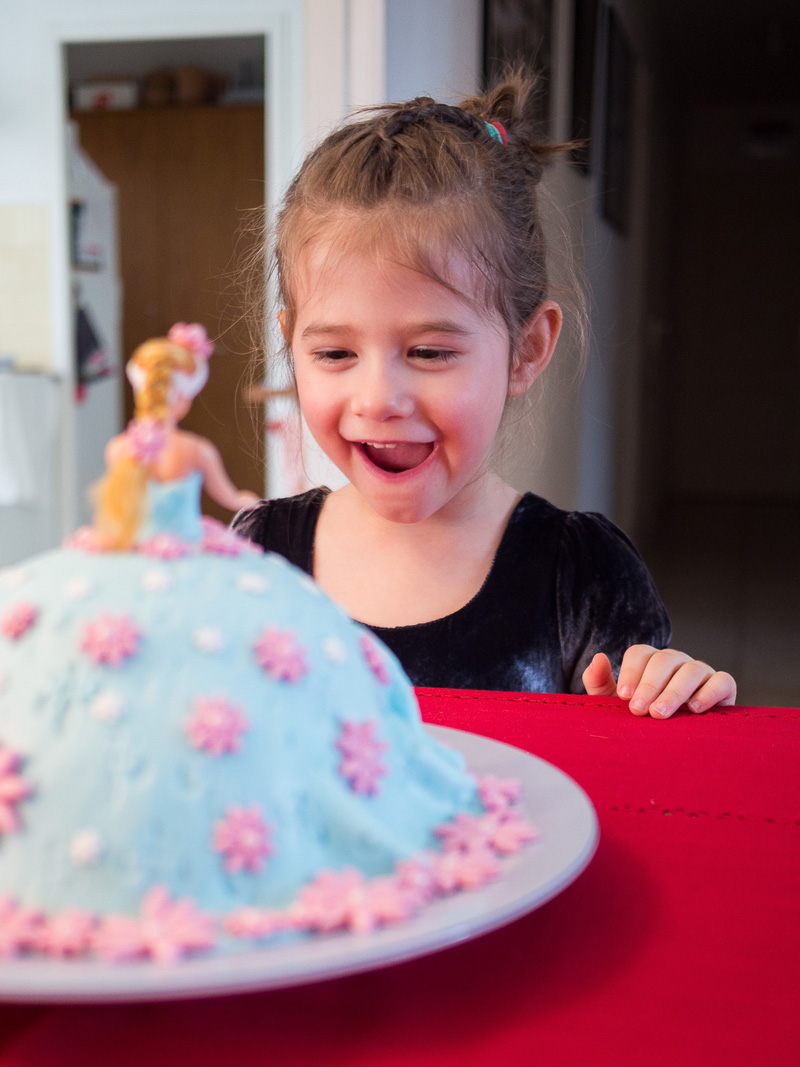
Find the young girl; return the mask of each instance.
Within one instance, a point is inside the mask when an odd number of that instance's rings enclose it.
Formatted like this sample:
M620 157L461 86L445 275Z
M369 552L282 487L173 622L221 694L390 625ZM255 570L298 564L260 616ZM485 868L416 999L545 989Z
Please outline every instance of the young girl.
M322 488L289 499L265 501L236 517L235 529L304 569L356 619L366 624L397 654L414 685L523 691L614 693L629 701L632 712L666 718L685 702L696 712L735 700L734 679L669 648L669 620L642 559L622 532L600 515L563 512L529 492L521 497L492 470L490 461L507 402L524 394L549 364L561 328L562 310L548 295L546 253L536 196L543 165L560 147L533 141L523 114L528 85L515 77L488 94L453 107L424 98L385 107L335 132L310 154L289 189L276 229L276 264L281 305L279 320L290 356L301 409L313 437L350 482L335 492Z

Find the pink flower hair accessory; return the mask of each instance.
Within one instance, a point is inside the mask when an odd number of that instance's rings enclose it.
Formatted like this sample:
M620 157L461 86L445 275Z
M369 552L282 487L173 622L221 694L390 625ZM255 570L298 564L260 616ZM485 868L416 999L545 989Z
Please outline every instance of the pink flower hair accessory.
M125 435L125 440L129 451L136 461L143 465L154 463L158 458L167 442L167 429L164 423L151 417L144 417L130 420Z
M168 339L175 344L187 349L206 361L213 353L215 346L208 336L206 329L200 323L190 323L178 322L171 327L167 335Z

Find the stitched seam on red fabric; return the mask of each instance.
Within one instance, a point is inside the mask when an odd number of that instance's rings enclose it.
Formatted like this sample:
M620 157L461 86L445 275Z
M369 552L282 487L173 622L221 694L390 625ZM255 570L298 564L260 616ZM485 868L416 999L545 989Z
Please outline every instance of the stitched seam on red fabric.
M627 805L606 805L604 810L616 812L625 812L629 814L655 814L665 816L680 815L691 818L712 818L720 820L730 819L739 822L762 822L784 828L800 828L800 819L795 820L788 817L751 816L729 812L710 812L706 810L697 810L674 807L669 808L656 806L635 808Z
M423 693L422 700L442 700L447 701L458 700L486 702L519 703L558 705L565 707L596 707L600 706L611 707L617 707L622 706L614 702L610 702L606 704L593 700L589 701L551 699L543 695L528 696L524 694L477 694L463 695L456 693L451 693L444 695L433 693ZM735 709L726 709L720 708L711 712L715 717L722 716L751 717L751 713ZM787 715L779 714L760 714L758 718L772 718L784 720L791 719L800 719L800 715L794 714Z

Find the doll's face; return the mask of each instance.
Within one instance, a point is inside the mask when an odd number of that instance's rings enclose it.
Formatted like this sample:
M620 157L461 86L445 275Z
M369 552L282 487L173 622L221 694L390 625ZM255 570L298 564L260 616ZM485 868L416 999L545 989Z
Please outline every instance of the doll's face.
M510 367L510 343L502 318L471 299L470 271L466 262L450 258L446 277L452 288L373 250L356 250L331 259L323 242L316 243L300 261L294 288L296 312L291 342L300 405L313 437L374 511L391 520L410 524L460 508L486 477L492 447L508 396L521 390Z

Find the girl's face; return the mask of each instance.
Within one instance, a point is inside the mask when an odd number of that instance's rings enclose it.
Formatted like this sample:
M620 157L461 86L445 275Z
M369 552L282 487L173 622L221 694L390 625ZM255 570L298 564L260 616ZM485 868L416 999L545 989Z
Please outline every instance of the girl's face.
M296 288L297 311L291 343L301 410L316 441L372 509L390 522L417 523L438 514L455 516L480 490L507 397L515 391L509 376L509 335L500 317L467 298L472 288L466 262L450 262L447 279L459 293L426 276L369 250L327 259L327 247L319 242L301 259Z

